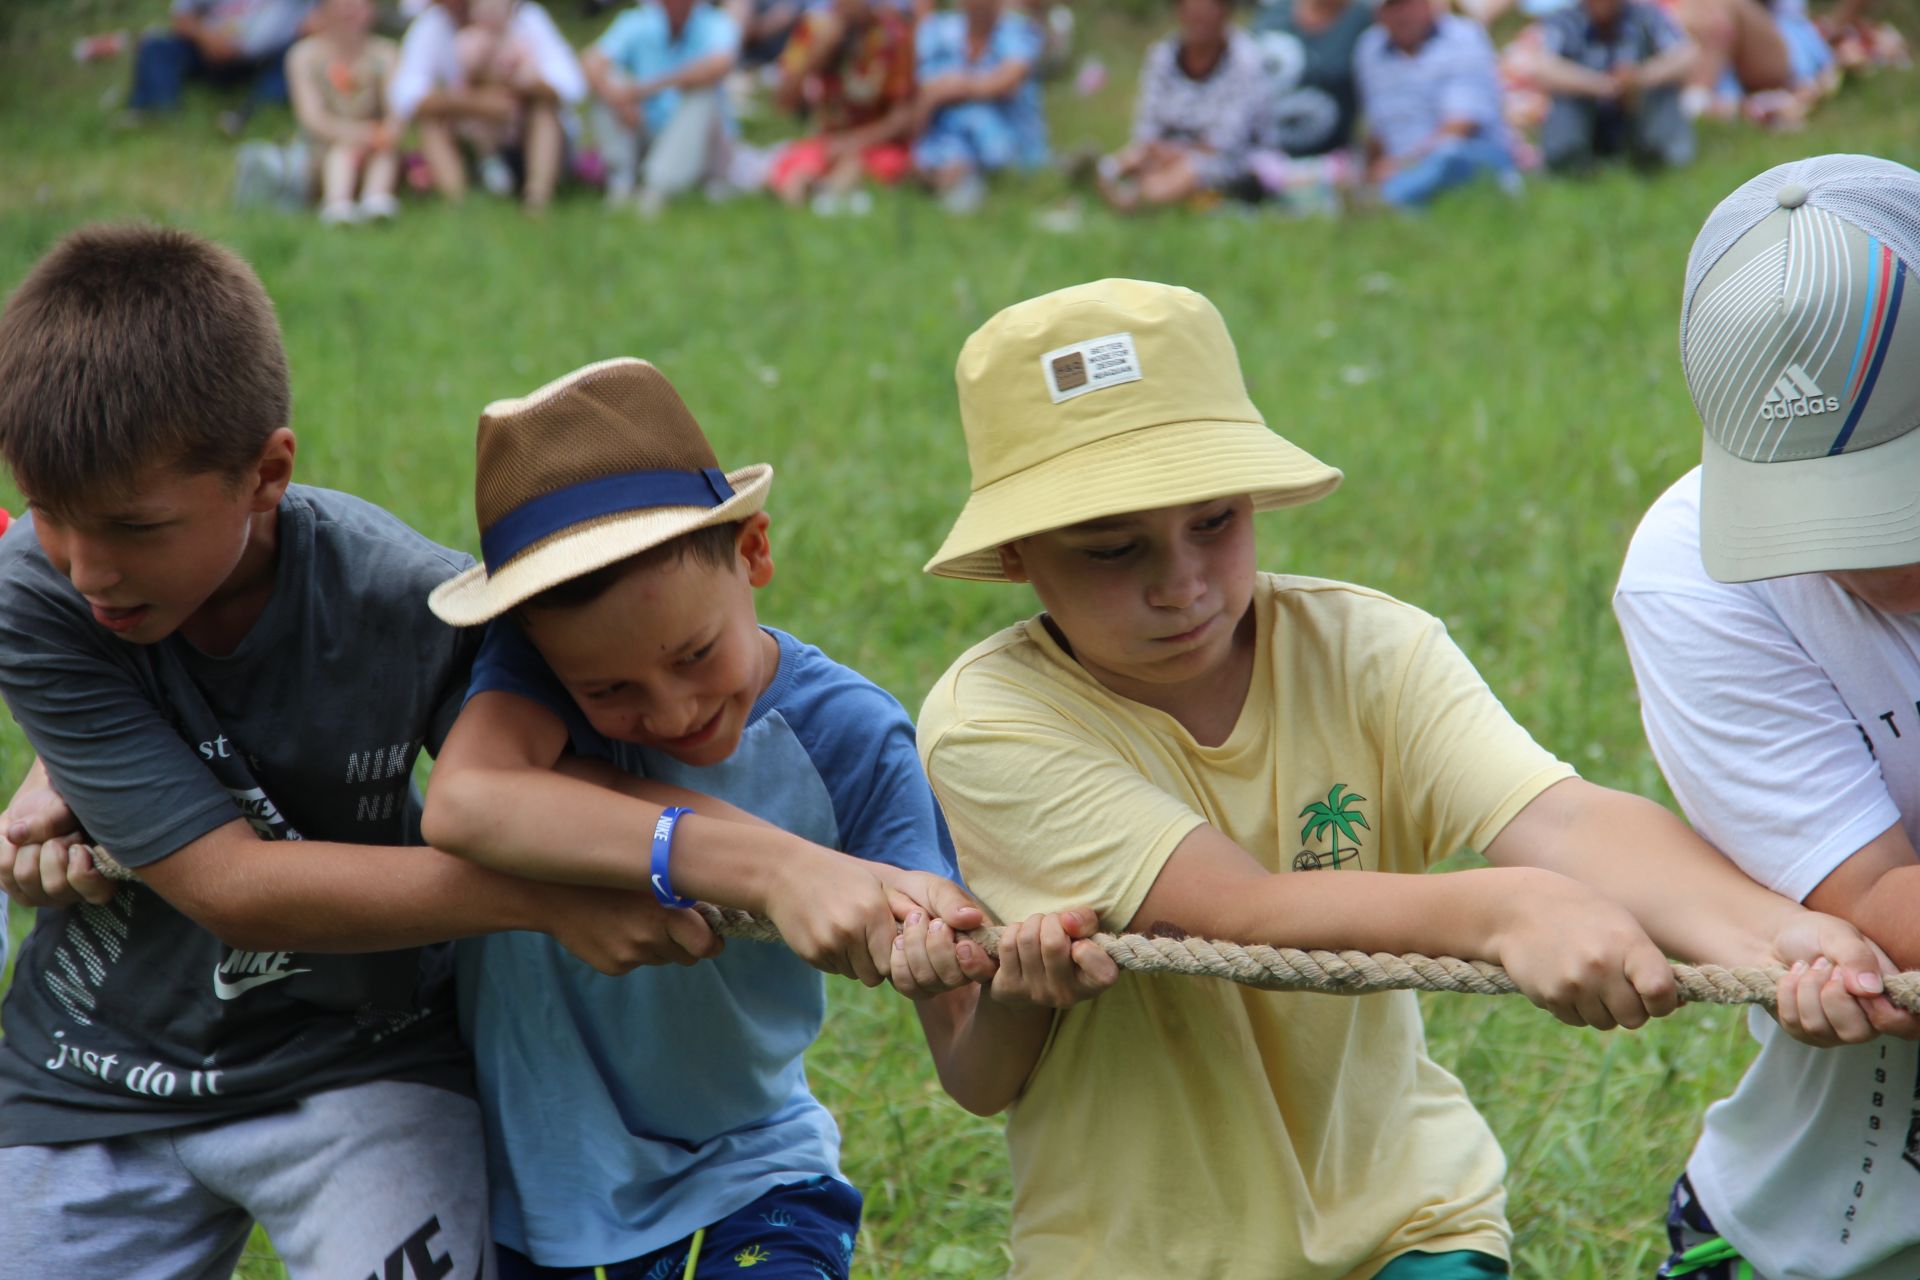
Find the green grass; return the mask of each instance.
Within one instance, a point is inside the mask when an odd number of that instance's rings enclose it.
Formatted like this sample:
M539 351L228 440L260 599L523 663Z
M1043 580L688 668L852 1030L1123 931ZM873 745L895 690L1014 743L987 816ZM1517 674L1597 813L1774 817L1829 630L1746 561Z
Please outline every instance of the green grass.
M1261 536L1266 567L1364 581L1438 612L1522 722L1595 780L1664 795L1645 746L1607 596L1626 540L1646 503L1697 458L1698 430L1679 375L1674 335L1682 267L1694 230L1715 201L1767 164L1834 149L1920 159L1920 103L1901 77L1856 84L1799 137L1710 130L1697 168L1672 178L1535 185L1522 203L1468 192L1424 218L1310 222L1188 214L1124 223L1091 209L1076 233L1040 231L1033 216L1066 194L1051 180L1000 194L978 219L951 221L920 197L886 194L869 220L824 222L752 201L674 209L655 225L606 214L589 198L566 199L542 225L484 199L456 209L414 204L394 228L329 233L305 218L234 214L226 204L231 149L211 133L212 103L198 98L178 122L130 136L111 130L103 104L125 66L74 68L64 50L79 31L125 23L142 5L14 0L0 12L0 280L6 288L64 231L95 217L145 217L190 227L234 245L255 264L279 306L293 366L300 479L362 493L448 543L472 548L471 441L480 405L609 354L643 354L671 374L729 465L771 460L778 577L761 598L762 615L870 674L912 706L962 647L1033 608L1022 590L936 581L919 573L968 488L950 369L964 336L1001 306L1048 289L1112 273L1176 281L1207 292L1231 323L1254 397L1282 433L1346 469L1347 485L1327 503L1267 519ZM1660 1251L1659 1212L1705 1106L1736 1079L1750 1051L1737 1015L1692 1009L1637 1035L1570 1032L1519 1001L1427 1000L1434 1055L1462 1076L1507 1146L1519 1273L1543 1278L1647 1275ZM861 1274L886 1277L993 1276L1003 1268L1009 1181L996 1123L970 1118L940 1094L904 1002L840 983L810 1069L845 1129L847 1170L869 1196ZM1093 102L1056 101L1056 142L1115 141L1125 128L1123 83ZM1136 57L1140 34L1116 18L1092 23L1120 71ZM0 781L18 777L28 756L12 725L0 726ZM1087 1138L1091 1159L1126 1143L1120 1124ZM242 1274L279 1274L262 1244Z

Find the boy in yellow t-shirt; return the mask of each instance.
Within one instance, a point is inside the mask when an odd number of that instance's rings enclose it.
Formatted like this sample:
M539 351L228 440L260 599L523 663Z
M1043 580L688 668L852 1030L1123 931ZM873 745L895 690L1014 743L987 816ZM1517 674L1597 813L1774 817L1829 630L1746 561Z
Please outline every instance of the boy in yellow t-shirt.
M1655 803L1583 783L1513 721L1434 617L1364 587L1256 572L1252 515L1329 494L1342 476L1271 432L1246 394L1232 343L1215 308L1190 290L1106 280L1022 303L993 318L965 345L957 374L974 481L971 499L929 570L944 577L1031 583L1047 612L976 645L948 670L921 711L919 744L973 890L1004 921L1090 904L1105 929L1159 930L1306 947L1444 953L1505 964L1528 997L1571 1024L1636 1026L1675 1007L1671 972L1656 940L1689 959L1734 964L1832 962L1849 973L1782 1017L1796 1033L1829 1041L1872 1034L1857 995L1875 987L1878 959L1856 932L1753 885ZM987 987L968 1015L927 1019L943 1082L970 1109L993 1112L1011 1105L1014 1277L1448 1278L1507 1274L1502 1153L1457 1081L1428 1058L1414 996L1275 994L1191 978L1112 974L1078 911L1023 927L1024 980ZM1482 850L1496 866L1425 878L1418 873L1461 846ZM900 944L910 958L950 944L914 926Z

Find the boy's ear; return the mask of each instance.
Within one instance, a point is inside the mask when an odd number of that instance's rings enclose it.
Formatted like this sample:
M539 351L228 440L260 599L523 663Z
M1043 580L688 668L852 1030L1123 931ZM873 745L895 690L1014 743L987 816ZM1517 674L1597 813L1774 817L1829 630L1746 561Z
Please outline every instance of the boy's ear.
M765 587L773 578L774 566L769 535L770 517L764 512L758 512L741 522L736 541L737 552L745 564L750 585L756 589Z
M1017 583L1026 583L1029 579L1016 541L1000 545L997 549L1002 571L1009 581Z
M250 509L256 513L262 513L276 508L291 481L296 444L291 428L282 427L275 430L264 443L257 461L242 477L242 485L250 491Z

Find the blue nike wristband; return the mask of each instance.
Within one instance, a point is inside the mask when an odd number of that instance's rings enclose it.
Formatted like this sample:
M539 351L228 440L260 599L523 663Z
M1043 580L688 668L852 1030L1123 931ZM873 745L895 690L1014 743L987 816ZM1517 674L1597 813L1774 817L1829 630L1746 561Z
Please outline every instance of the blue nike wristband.
M664 809L654 828L651 844L650 868L652 889L657 901L663 906L676 909L690 908L696 905L696 899L676 895L671 886L670 873L671 851L674 832L680 819L694 811L678 806Z

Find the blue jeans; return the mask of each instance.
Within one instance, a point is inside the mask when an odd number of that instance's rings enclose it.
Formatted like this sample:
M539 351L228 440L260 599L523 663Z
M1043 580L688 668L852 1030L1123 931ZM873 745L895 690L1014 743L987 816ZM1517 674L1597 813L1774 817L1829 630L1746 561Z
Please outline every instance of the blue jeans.
M1502 176L1515 170L1507 146L1479 137L1468 137L1445 141L1425 157L1394 173L1381 184L1380 195L1384 202L1395 207L1422 207L1445 191L1473 181L1484 175Z
M141 37L135 54L133 84L127 107L140 111L170 110L178 106L188 79L198 79L222 86L249 86L244 107L249 111L259 106L284 104L288 101L284 49L260 60L210 63L191 40L172 32L151 32Z

